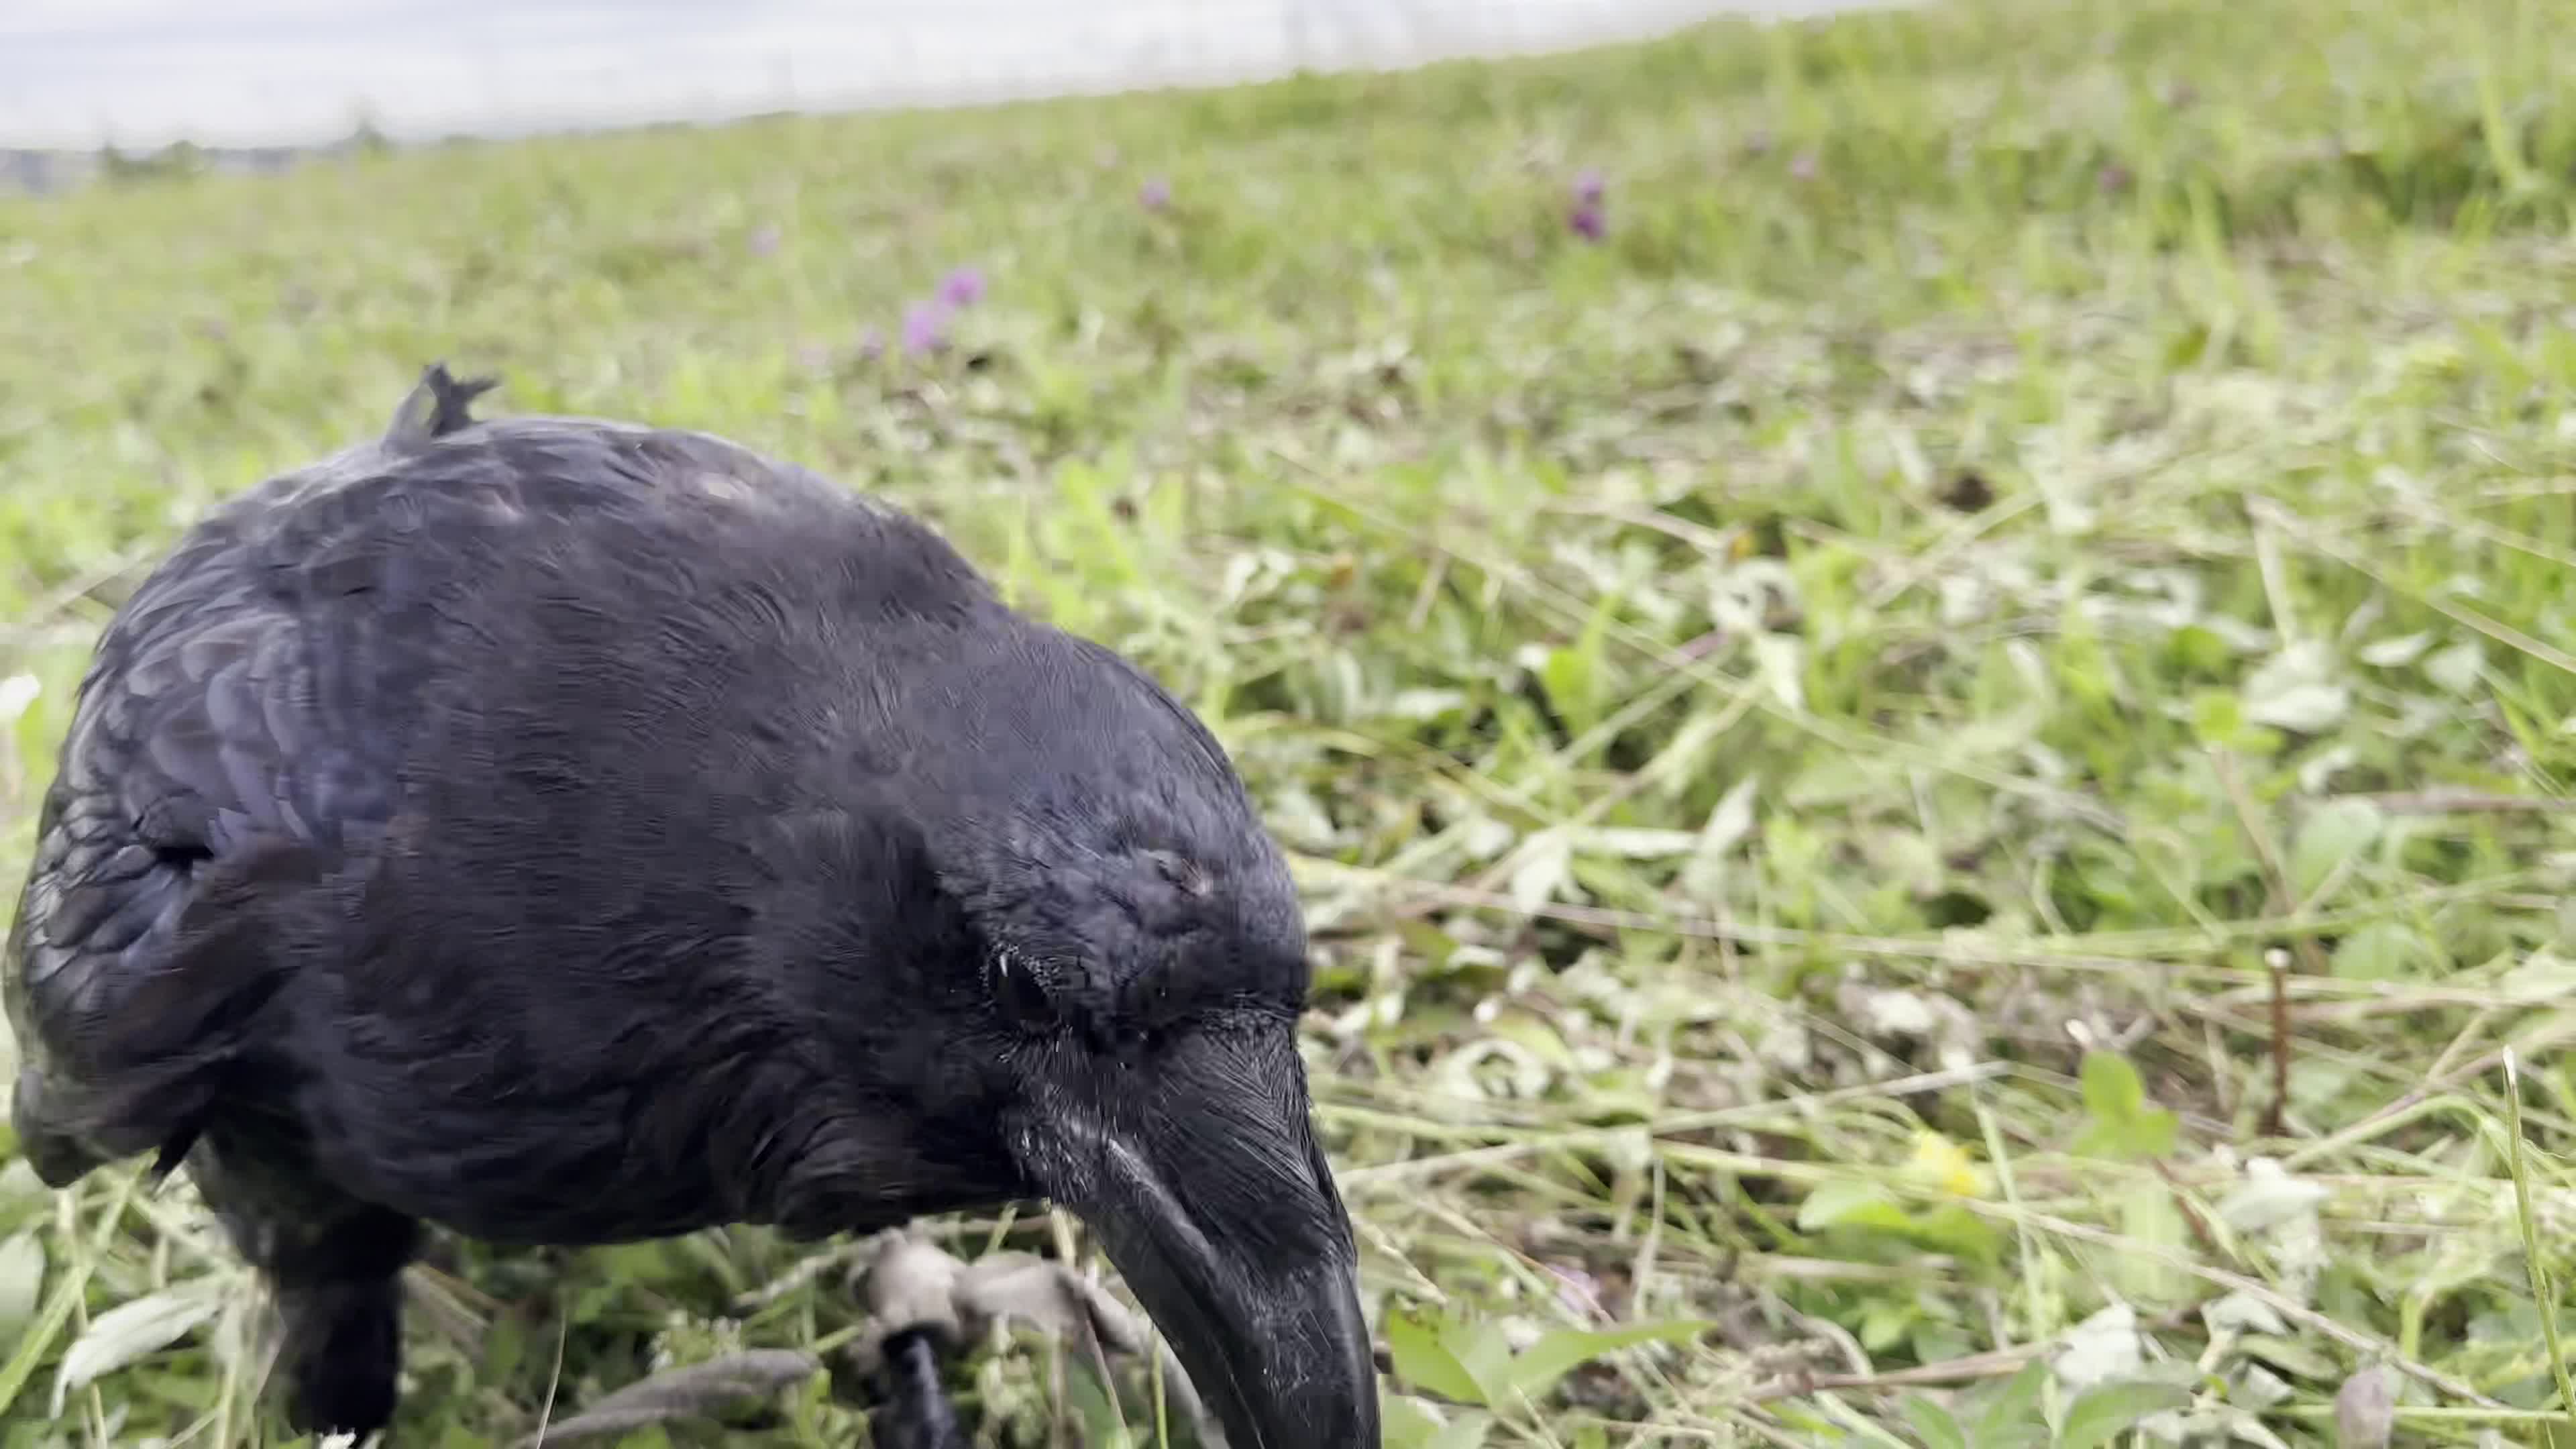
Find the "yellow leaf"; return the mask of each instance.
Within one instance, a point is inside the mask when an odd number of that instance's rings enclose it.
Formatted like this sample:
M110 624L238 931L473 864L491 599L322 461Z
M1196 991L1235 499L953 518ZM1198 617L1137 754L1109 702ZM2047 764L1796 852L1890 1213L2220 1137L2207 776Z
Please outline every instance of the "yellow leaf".
M1966 1150L1937 1131L1923 1130L1915 1135L1912 1153L1904 1171L1908 1177L1956 1194L1975 1197L1985 1197L1989 1190L1986 1174L1971 1159Z

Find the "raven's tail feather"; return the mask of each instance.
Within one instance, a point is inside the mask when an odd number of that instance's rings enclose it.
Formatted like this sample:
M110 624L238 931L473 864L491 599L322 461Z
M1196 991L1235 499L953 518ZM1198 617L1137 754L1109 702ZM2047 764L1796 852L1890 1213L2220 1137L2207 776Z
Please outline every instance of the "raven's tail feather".
M488 376L459 380L452 375L443 360L426 368L419 382L399 404L383 440L385 447L399 453L413 453L432 440L452 434L472 425L471 406L476 398L498 386L498 378Z

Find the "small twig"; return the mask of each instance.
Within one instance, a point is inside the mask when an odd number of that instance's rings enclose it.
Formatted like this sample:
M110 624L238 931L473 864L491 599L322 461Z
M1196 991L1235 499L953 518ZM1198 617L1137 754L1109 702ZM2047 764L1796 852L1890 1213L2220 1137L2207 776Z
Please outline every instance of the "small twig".
M1628 504L1572 500L1543 504L1542 511L1566 516L1604 519L1664 533L1699 550L1710 562L1725 563L1744 530L1741 525L1720 529L1702 525L1655 508Z
M1729 1421L1743 1431L1751 1432L1778 1449L1809 1449L1811 1440L1793 1437L1774 1426L1754 1418L1741 1407L1730 1410ZM1730 1434L1721 1440L1715 1430L1690 1430L1705 1442L1735 1443L1739 1435ZM1657 1426L1656 1433L1669 1435L1676 1431L1670 1426Z
M2007 1148L2000 1124L1982 1092L1971 1094L1971 1107L2005 1201L2017 1212L2021 1209L2020 1191L2011 1155ZM2037 1261L2037 1246L2027 1225L2016 1225L2015 1238L2021 1264L2028 1331L2043 1334L2049 1333L2050 1322Z
M1155 1433L1154 1449L1170 1449L1170 1423L1164 1358L1167 1351L1158 1328L1149 1328L1154 1351L1149 1362L1149 1377Z
M2226 1256L2215 1233L2205 1216L2186 1194L2185 1185L2167 1162L2159 1158L2150 1164L2167 1185L2173 1200L2188 1227L2205 1252L2214 1257Z
M2277 917L2297 916L2301 907L2278 853L2237 770L2232 751L2220 747L2212 751L2213 764L2254 853L2267 886L2267 914ZM2266 964L2272 979L2270 1048L2275 1092L2265 1114L2264 1134L2277 1138L2285 1135L2292 1047L2287 998L2287 963L2267 955ZM2311 976L2330 974L2323 953L2312 935L2302 934L2293 937L2302 965Z
M2096 933L2084 938L2094 949L2078 953L2042 937L2011 946L1977 947L1944 933L1910 936L1864 935L1632 909L1552 903L1529 906L1503 895L1318 856L1290 853L1292 870L1372 887L1405 907L1424 897L1441 906L1617 931L1632 930L1760 947L1825 950L1851 955L1923 961L1958 967L2015 967L2134 975L2145 961L2205 956L2245 938L2295 932L2350 930L2366 922L2459 901L2491 901L2509 885L2559 880L2562 873L2531 866L2463 883L2416 888L2357 909L2293 915L2290 919L2256 923L2228 923L2230 930L2185 929ZM2428 988L2412 983L2351 981L2325 976L2300 984L2302 993L2425 1000ZM2245 984L2252 974L2217 965L2194 966L2198 978ZM1315 928L1317 939L1345 938L1362 932L1355 924L1329 924ZM1388 908L1366 922L1368 930L1403 917ZM2454 993L2453 1004L2477 1004Z
M1795 1375L1752 1390L1737 1402L1762 1403L1820 1392L1877 1392L1906 1388L1978 1382L2009 1376L2031 1361L2064 1347L2068 1334L2048 1339L1920 1365L1865 1375ZM2182 1326L2190 1318L2186 1311L2171 1311L2141 1324L2141 1332L2164 1332Z
M541 1409L535 1439L541 1442L545 1437L552 1423L552 1414L560 1388L568 1340L570 1316L558 1302L558 1340L556 1345L546 1394Z
M2316 552L2391 590L2495 641L2505 647L2567 673L2576 675L2576 655L2548 644L2523 631L2435 593L2391 581L2384 570L2366 564L2342 537L2270 499L2250 500L2272 517L2277 525Z
M2522 796L2466 789L2431 789L2427 790L2367 793L2346 797L2367 800L2386 813L2400 815L2555 813L2576 811L2576 799L2546 796Z
M1950 524L1939 539L1896 569L1865 599L1868 610L1882 611L1912 589L1938 577L1951 561L1986 535L2044 504L2044 496L2034 489Z
M2284 1160L2286 1166L2295 1167L2318 1152L2346 1142L2365 1140L2386 1128L2394 1118L2411 1113L2463 1083L2498 1068L2509 1053L2527 1054L2558 1045L2576 1034L2576 1016L2561 1015L2528 1033L2518 1046L2510 1045L2487 1052L2470 1062L2431 1074L2419 1085L2381 1110Z
M2276 950L2266 953L2265 963L2273 982L2269 1005L2270 1053L2273 1070L2273 1099L2267 1108L2265 1129L2266 1135L2276 1138L2286 1135L2286 1111L2290 1093L2289 1070L2292 1036L2290 1031L2287 990L2288 960L2286 954Z
M1649 1296L1665 1226L1667 1176L1663 1159L1658 1155L1650 1163L1652 1182L1651 1214L1631 1270L1630 1318L1642 1321L1652 1316Z
M735 1402L772 1393L823 1371L821 1356L801 1349L752 1349L665 1371L610 1392L581 1413L544 1427L520 1449L550 1449L581 1440L623 1437L650 1426L712 1414ZM926 1334L903 1346L907 1361L887 1370L895 1413L921 1421L926 1432L905 1441L925 1449L944 1449L961 1444L945 1396L939 1392L937 1357ZM918 1395L927 1403L907 1402Z
M2451 1429L2529 1425L2549 1426L2560 1417L2554 1410L2519 1410L2499 1406L2494 1408L2409 1405L2394 1405L2392 1412L2394 1425L2430 1428L2435 1426ZM2287 1418L2307 1420L2332 1418L2335 1409L2331 1404L2281 1404L2265 1412ZM2470 1442L2454 1438L2445 1442Z
M1048 1343L1047 1365L1051 1404L1049 1443L1055 1449L1067 1449L1070 1443L1070 1399L1067 1361L1061 1340L1051 1338ZM1058 1260L1067 1271L1078 1271L1080 1259L1072 1216L1060 1208L1050 1208L1049 1220ZM1104 1380L1104 1388L1115 1396L1111 1381Z
M2426 1081L2441 1077L2484 1031L2499 1013L2499 1008L2487 1004L2476 1009L2469 1020L2441 1050L2423 1073Z
M33 602L18 622L0 629L0 648L12 648L65 615L77 603L128 574L142 570L154 560L155 548L137 544L74 576Z
M1407 632L1419 633L1427 627L1430 614L1446 581L1450 563L1449 556L1444 553L1434 555L1407 617Z
M1615 1419L1597 1415L1568 1414L1560 1421L1576 1428L1596 1428L1608 1433L1621 1433L1639 1436L1626 1442L1651 1444L1657 1439L1686 1439L1696 1443L1707 1443L1734 1446L1740 1443L1741 1436L1730 1429ZM1794 1445L1798 1441L1774 1439ZM1766 1429L1761 1431L1767 1435L1775 1432Z
M1799 1312L1784 1302L1778 1308L1797 1325L1831 1347L1834 1353L1852 1368L1844 1377L1857 1380L1871 1380L1878 1375L1866 1351L1850 1331L1828 1319Z
M2559 1397L2559 1406L2571 1427L2576 1427L2576 1382L2572 1380L2558 1324L2558 1301L2543 1258L2535 1217L2527 1168L2520 1098L2521 1083L2518 1059L2509 1047L2503 1057L2509 1137L2507 1159L2515 1193L2518 1226L2526 1261L2526 1268Z
M877 1251L882 1247L886 1233L877 1233L807 1256L770 1282L738 1294L732 1303L735 1312L750 1312L767 1307L810 1283L824 1273Z
M2277 634L2286 645L2301 642L2302 634L2290 600L2286 576L2274 530L2267 526L2263 511L2248 500L2248 519L2258 573Z
M1557 1130L1493 1145L1431 1156L1353 1167L1335 1174L1340 1190L1349 1193L1441 1172L1489 1167L1544 1152L1581 1150L1638 1138L1660 1139L1759 1122L1779 1112L1803 1112L1851 1101L1894 1099L1947 1090L2004 1076L2013 1069L2009 1062L1985 1061L1958 1067L1735 1106L1672 1114L1622 1126ZM1318 1105L1318 1114L1327 1120L1351 1121L1378 1114L1327 1101ZM1417 1124L1471 1131L1465 1124Z

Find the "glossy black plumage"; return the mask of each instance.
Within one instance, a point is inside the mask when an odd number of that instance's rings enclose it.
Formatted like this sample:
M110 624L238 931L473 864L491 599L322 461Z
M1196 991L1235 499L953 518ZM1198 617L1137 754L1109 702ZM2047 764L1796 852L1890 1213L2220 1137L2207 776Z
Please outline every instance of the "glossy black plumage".
M114 1155L184 1160L284 1308L290 1407L299 1423L366 1431L391 1410L397 1272L426 1221L490 1240L595 1244L749 1220L816 1234L881 1226L921 1213L1047 1193L1085 1210L1155 1311L1223 1341L1192 1362L1238 1445L1375 1443L1346 1222L1310 1133L1290 1027L1307 982L1294 894L1223 753L1188 711L1112 653L1018 616L930 529L809 473L708 436L578 419L467 420L474 391L437 369L378 440L257 488L201 522L124 606L100 642L50 791L8 958L8 1008L26 1056L14 1112L31 1161L57 1184Z

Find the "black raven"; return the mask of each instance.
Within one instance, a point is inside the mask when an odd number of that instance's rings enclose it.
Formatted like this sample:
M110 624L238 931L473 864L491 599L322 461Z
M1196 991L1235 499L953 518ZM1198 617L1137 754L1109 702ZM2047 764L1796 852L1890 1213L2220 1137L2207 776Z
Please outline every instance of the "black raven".
M1219 1412L1234 1449L1361 1449L1380 1437L1350 1226L1314 1134L1293 1028L1309 977L1293 887L1230 762L1197 718L1113 651L1023 617L927 525L799 468L699 433L563 417L470 420L477 389L431 368L384 435L264 484L201 520L116 614L83 681L7 953L7 1007L25 1055L13 1112L28 1159L55 1186L130 1154L185 1167L278 1302L288 1415L300 1428L368 1433L391 1418L400 1348L397 1277L429 1223L498 1243L602 1244L748 1221L815 1236L1012 1199L1050 1197L1083 1214Z

